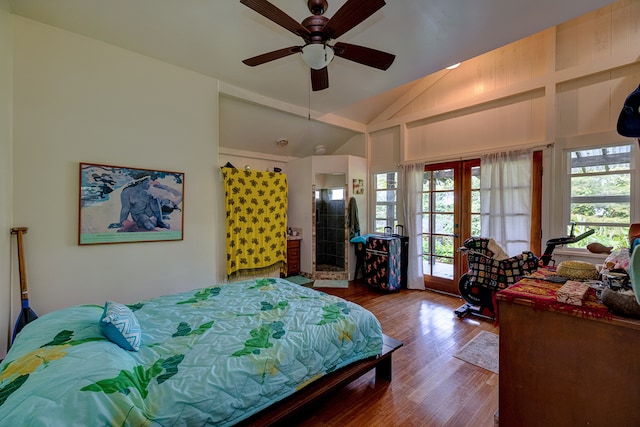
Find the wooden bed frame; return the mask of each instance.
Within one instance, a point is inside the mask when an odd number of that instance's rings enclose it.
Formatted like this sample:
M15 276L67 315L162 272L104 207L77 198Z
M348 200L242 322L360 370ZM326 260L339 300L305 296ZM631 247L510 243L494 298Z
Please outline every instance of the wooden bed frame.
M280 401L247 419L240 422L236 426L269 426L284 425L302 410L308 408L332 391L349 383L375 368L376 372L376 381L392 381L392 353L403 345L403 343L387 335L383 335L383 349L381 355L353 363L327 375L315 381L294 394Z

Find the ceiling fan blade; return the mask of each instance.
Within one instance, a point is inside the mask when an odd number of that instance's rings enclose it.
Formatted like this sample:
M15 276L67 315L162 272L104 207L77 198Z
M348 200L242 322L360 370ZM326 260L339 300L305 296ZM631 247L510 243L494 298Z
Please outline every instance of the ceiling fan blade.
M310 34L309 30L296 21L284 12L266 0L240 0L240 2L270 20L284 28L301 37L306 41L310 41Z
M329 39L336 39L366 19L386 4L384 0L348 0L328 21L323 28L324 35Z
M391 65L395 59L395 55L366 47L345 43L338 42L333 47L335 55L343 58L349 60L368 66L383 70L387 70Z
M318 91L323 90L329 87L328 72L327 66L319 70L311 69L311 73L312 91Z
M301 47L296 46L289 47L273 51L266 53L250 58L241 61L245 64L249 66L255 66L259 65L278 59L282 58L301 51Z

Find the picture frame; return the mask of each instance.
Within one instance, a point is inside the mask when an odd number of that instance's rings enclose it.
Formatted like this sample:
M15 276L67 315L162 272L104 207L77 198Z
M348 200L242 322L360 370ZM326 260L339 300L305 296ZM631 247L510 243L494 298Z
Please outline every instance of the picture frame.
M363 179L353 179L353 193L357 195L365 194L364 193L364 183Z
M183 240L184 216L183 208L184 184L184 173L167 171L88 163L79 163L79 226L78 245Z

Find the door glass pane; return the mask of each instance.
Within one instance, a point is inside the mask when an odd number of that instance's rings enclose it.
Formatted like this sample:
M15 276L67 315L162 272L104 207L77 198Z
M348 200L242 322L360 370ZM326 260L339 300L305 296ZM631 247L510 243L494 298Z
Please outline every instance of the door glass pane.
M431 264L429 261L430 257L428 256L422 256L423 268L423 274L427 275L431 275L432 271L431 268Z
M425 214L424 216L423 214L422 228L422 232L425 233L430 233L431 227L430 228L431 222L431 215ZM428 236L424 236L425 238Z
M432 173L429 171L428 171L424 173L423 180L423 191L430 191L431 185L431 179Z
M453 169L445 169L443 170L438 170L433 172L434 178L435 190L454 190L454 173Z
M422 245L423 253L425 253L425 254L430 252L430 244L429 242L430 240L428 236L423 236L422 239Z
M435 224L435 228L434 233L443 234L453 234L454 230L454 214L434 214Z
M453 257L454 253L453 242L453 236L434 236L434 241L435 247L434 253L439 256Z
M480 213L480 192L478 191L472 191L471 196L471 212L474 213Z
M445 192L437 192L434 194L435 198L435 205L434 210L437 212L454 212L454 191L447 191Z
M429 195L430 193L426 192L428 193L423 193L422 200L422 212L429 212L430 210L430 199Z
M471 236L481 236L481 219L480 215L471 215Z
M433 268L433 275L444 278L451 279L453 278L453 260L450 258L435 257L435 260Z
M480 187L480 169L479 165L471 168L471 189L479 189Z

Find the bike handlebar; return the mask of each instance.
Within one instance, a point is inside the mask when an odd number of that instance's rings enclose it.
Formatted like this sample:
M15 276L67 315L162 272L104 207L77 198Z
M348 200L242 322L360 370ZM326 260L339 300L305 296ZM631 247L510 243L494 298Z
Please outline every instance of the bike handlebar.
M551 259L551 255L555 247L559 245L563 245L568 244L575 243L595 233L595 229L591 229L577 236L571 236L559 238L549 239L546 244L547 244L544 254L540 258L544 266L548 265Z

